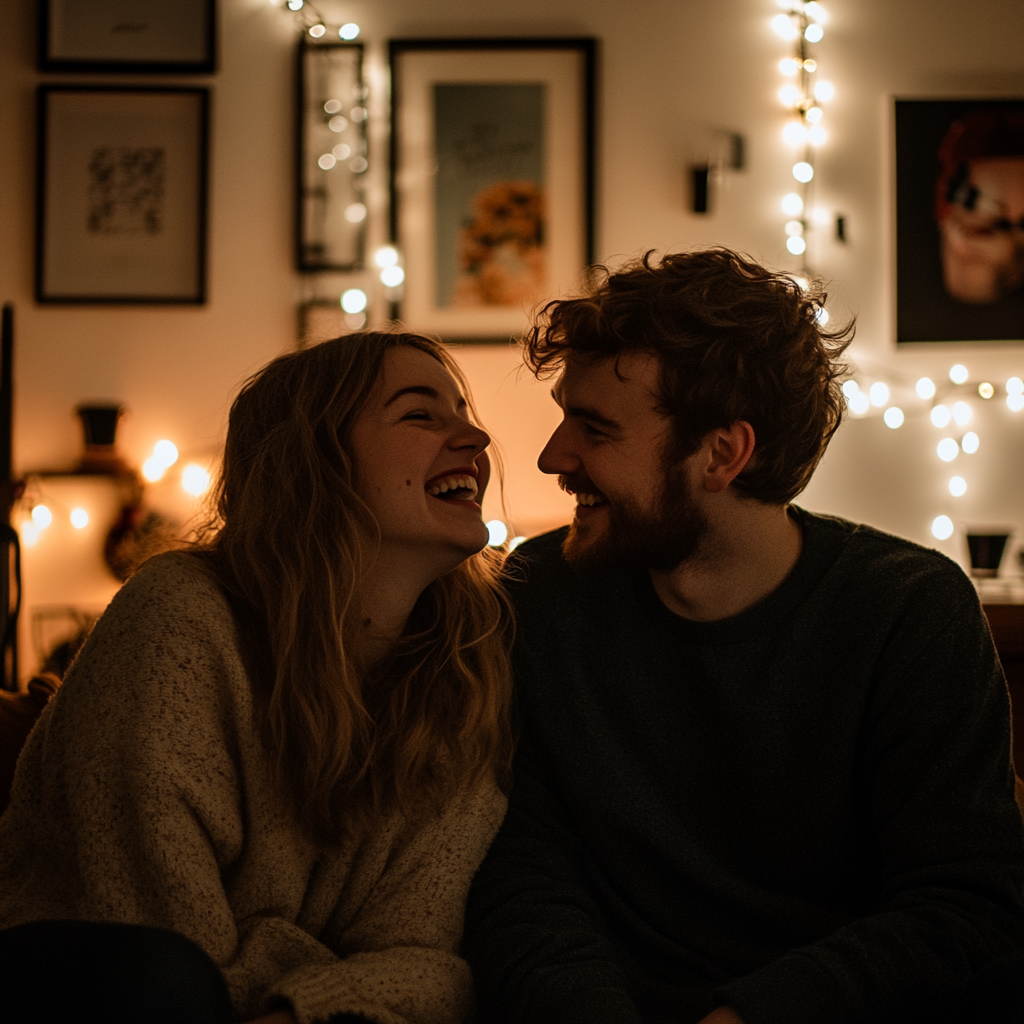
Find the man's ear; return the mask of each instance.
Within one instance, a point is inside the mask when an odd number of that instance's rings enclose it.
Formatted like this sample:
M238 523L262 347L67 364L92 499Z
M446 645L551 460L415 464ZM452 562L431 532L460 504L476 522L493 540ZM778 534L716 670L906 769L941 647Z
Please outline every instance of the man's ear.
M707 493L720 493L726 489L748 464L754 452L755 444L755 432L747 421L738 421L726 428L719 428L707 433L697 454L697 466L701 485Z

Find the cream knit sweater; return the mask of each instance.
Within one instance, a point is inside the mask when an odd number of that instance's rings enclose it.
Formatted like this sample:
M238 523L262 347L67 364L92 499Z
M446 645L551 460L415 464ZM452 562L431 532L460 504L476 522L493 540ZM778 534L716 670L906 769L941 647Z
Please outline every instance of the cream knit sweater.
M468 967L459 956L464 901L470 881L503 817L506 802L494 787L449 806L440 818L413 826L400 819L384 820L372 835L339 848L317 845L298 830L269 783L268 764L253 723L251 687L241 659L228 604L197 561L187 554L167 554L150 561L116 596L36 727L19 761L11 806L0 819L0 928L40 919L89 919L164 926L190 937L209 953L225 975L237 1019L248 1020L286 1001L303 1024L341 1012L359 1013L381 1024L450 1024L472 1015L472 987Z

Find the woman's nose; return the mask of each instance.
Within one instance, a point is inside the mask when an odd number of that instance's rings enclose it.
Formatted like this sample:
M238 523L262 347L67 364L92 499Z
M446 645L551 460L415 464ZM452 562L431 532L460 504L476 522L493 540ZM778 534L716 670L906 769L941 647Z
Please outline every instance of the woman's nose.
M480 452L488 447L491 440L487 432L474 424L467 424L452 439L450 446L455 449L465 449Z

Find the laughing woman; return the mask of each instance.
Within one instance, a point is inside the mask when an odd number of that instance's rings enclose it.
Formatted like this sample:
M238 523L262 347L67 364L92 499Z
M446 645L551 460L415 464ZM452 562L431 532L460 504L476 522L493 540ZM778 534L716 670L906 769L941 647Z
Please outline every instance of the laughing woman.
M122 589L100 621L28 742L0 828L0 986L6 1020L293 1021L457 1022L472 1015L470 972L458 955L465 890L505 811L498 787L510 757L505 612L478 500L488 481L487 435L475 424L460 371L439 344L412 334L352 335L276 359L246 383L232 407L217 505L219 529L204 545L152 558Z

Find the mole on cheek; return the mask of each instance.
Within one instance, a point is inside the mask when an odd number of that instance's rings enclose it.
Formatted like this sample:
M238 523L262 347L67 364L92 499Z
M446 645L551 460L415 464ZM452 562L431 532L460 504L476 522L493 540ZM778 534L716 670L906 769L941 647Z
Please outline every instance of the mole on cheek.
M406 486L411 486L411 480L406 479Z

